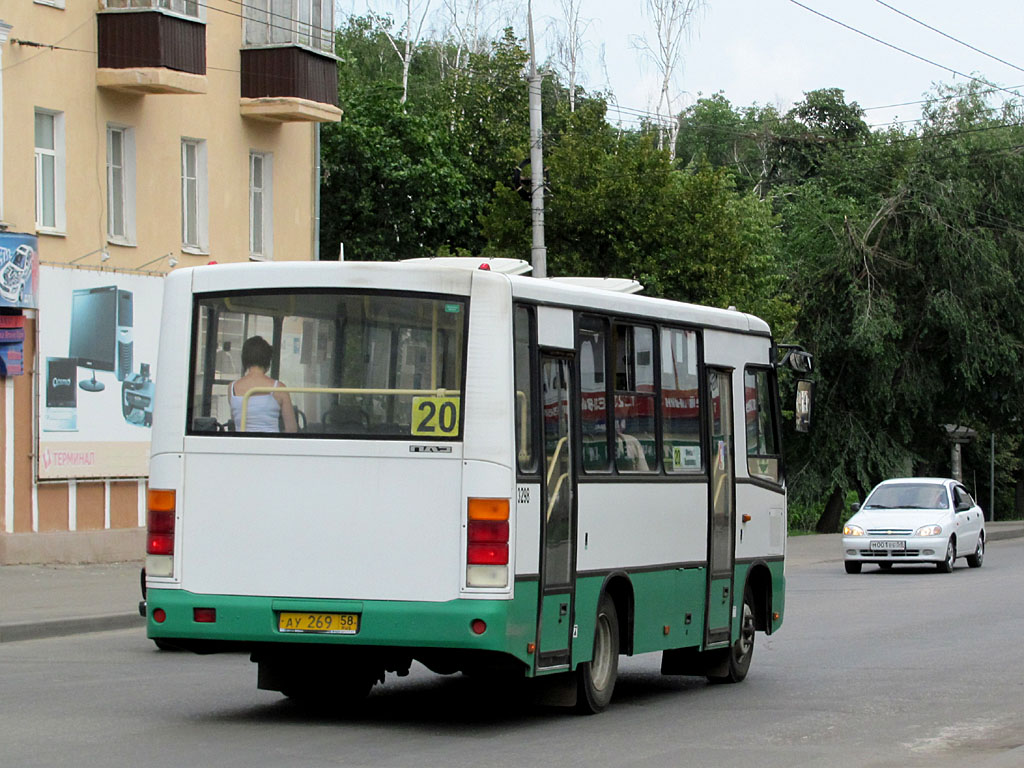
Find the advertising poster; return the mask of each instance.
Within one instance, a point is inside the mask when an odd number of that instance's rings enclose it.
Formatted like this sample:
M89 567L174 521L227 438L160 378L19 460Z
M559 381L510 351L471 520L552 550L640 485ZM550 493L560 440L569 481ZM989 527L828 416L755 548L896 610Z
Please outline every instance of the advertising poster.
M39 425L38 478L45 479L140 477L147 476L157 349L163 292L163 277L69 268L43 267L42 288L39 303Z
M24 341L25 335L24 324L25 320L22 315L0 315L0 378L8 376L22 375L24 371L23 361L24 357Z
M38 307L38 239L35 235L7 232L0 232L0 307L25 308L34 309Z

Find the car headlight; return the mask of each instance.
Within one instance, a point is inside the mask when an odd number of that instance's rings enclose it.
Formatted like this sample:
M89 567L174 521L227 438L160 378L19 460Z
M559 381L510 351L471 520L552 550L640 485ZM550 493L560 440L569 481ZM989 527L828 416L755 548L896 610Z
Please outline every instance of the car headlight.
M921 527L915 532L915 536L925 537L942 535L942 527L934 524Z
M864 531L860 526L846 524L843 529L843 536L864 536Z

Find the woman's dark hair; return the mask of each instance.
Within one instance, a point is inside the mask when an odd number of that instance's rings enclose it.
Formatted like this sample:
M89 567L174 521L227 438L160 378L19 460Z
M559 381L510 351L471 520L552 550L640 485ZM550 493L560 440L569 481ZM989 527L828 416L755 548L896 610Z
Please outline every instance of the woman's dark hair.
M261 336L253 336L245 341L242 348L242 362L243 372L253 366L261 367L265 371L269 371L271 363L272 353L272 349L269 343Z

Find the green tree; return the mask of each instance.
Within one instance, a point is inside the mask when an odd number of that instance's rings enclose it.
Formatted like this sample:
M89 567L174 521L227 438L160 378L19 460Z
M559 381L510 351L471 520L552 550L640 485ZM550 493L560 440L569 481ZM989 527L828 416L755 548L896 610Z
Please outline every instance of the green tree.
M834 532L840 523L847 489L862 491L886 476L948 466L944 424L994 427L1022 403L1022 320L1019 307L1024 269L1024 219L1020 202L1024 163L1013 151L1018 130L977 111L969 90L962 101L941 106L942 123L927 122L919 135L878 135L857 146L834 146L816 159L816 177L787 190L782 206L787 256L794 276L791 285L799 307L798 332L816 354L820 366L818 425L797 465L793 486L798 499L827 498L817 529Z

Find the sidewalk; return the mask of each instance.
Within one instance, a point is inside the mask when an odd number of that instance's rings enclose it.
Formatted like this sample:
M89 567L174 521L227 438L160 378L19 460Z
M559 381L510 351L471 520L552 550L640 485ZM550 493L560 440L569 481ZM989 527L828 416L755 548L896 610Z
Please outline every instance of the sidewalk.
M136 609L141 598L139 578L141 562L94 565L18 565L0 566L0 643L134 627L143 628L145 622ZM840 534L790 536L787 543L788 563L798 566L841 561ZM1024 537L1024 521L990 522L986 526L989 541L1011 538Z

